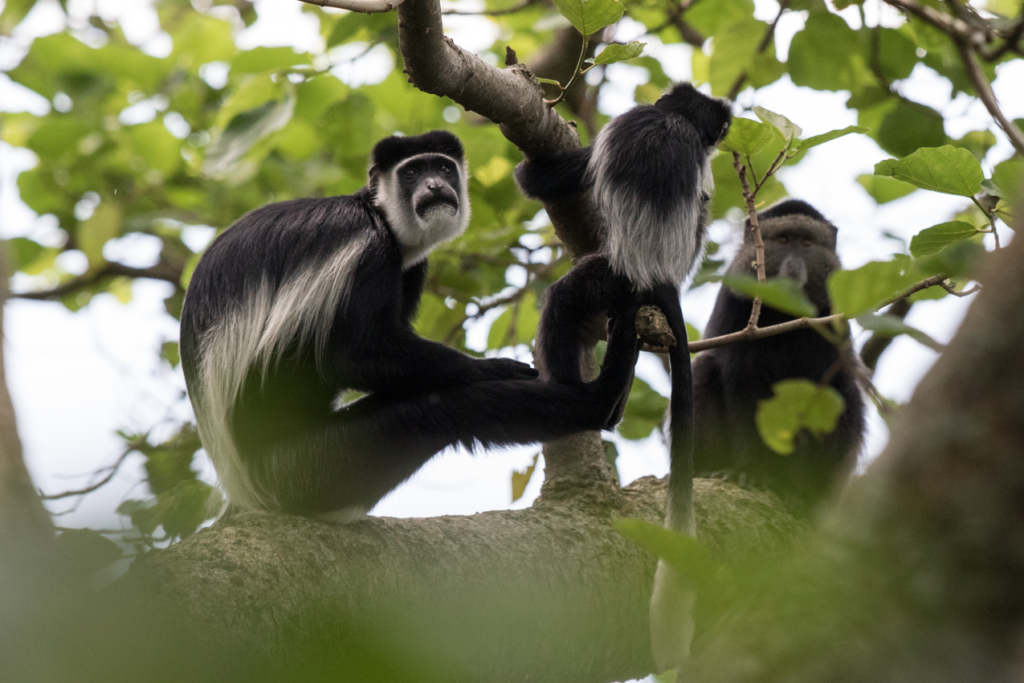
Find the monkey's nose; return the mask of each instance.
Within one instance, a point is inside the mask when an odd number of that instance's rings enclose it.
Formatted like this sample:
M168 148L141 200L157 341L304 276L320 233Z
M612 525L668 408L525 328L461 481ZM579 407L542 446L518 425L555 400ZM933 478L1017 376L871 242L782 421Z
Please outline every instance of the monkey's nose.
M801 287L807 283L807 269L806 264L803 259L797 256L789 256L782 263L779 270L779 277L786 278L796 281Z

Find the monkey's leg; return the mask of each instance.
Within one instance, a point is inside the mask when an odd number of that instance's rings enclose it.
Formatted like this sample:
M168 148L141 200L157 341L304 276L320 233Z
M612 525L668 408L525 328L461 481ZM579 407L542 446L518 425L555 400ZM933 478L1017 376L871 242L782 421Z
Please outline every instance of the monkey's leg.
M579 384L584 381L581 365L585 348L599 332L592 329L603 313L622 315L625 306L633 306L631 288L627 280L613 273L606 258L598 254L580 260L567 274L547 289L535 346L535 359L542 378L565 384Z
M406 397L372 395L333 415L331 421L298 436L283 440L251 460L256 483L274 488L284 511L305 514L344 510L365 512L441 450L452 445L508 445L552 440L582 431L601 429L631 375L638 351L633 317L616 320L600 378L588 384L564 385L536 380L495 381L442 389Z

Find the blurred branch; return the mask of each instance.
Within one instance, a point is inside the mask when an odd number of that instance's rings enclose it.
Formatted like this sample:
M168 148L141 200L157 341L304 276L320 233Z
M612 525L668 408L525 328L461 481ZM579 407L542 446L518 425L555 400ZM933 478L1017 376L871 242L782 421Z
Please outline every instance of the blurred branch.
M40 494L41 500L58 500L71 497L82 496L97 490L112 480L121 466L130 454L136 450L136 444L131 444L126 447L112 464L98 470L92 474L97 474L106 471L106 474L99 480L92 484L80 489L70 490L55 494Z
M34 292L15 292L11 294L12 298L31 300L49 300L58 299L79 289L90 286L105 278L119 276L159 280L168 282L181 289L181 270L162 261L155 266L148 268L135 268L112 262L108 262L96 270L70 280L52 289Z
M882 0L887 4L929 23L949 36L958 49L966 74L984 105L1017 152L1024 157L1024 132L1007 119L999 107L987 77L978 62L978 55L995 59L1010 50L1021 53L1019 42L1024 34L1024 17L1009 31L999 31L990 22L970 13L955 0L947 0L947 4L960 16L952 16L932 7L920 4L915 0ZM986 51L985 47L1001 37L1005 41L1002 45Z
M452 15L459 16L479 16L483 15L490 16L501 16L515 13L541 1L539 0L522 0L521 2L513 6L507 8L494 10L485 9L476 11L465 11L453 9L442 10L442 14L446 16Z
M763 54L773 40L775 30L778 23L782 16L788 9L791 0L781 0L778 13L773 21L768 27L759 45L755 54L758 55ZM727 94L728 99L734 100L741 90L748 76L748 72L745 70L739 75Z

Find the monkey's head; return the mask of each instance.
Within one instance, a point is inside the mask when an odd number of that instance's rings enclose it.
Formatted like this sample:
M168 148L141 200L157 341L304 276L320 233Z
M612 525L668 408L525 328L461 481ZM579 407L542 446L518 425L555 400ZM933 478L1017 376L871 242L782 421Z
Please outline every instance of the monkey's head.
M656 102L654 106L681 115L692 123L700 136L704 146L709 148L717 146L725 137L731 124L731 102L727 99L710 97L700 92L691 83L680 83L675 85Z
M369 182L375 204L385 216L403 254L403 267L410 267L425 258L434 247L461 234L468 224L470 216L468 192L468 168L461 143L456 136L446 131L432 131L421 135L410 137L393 136L383 139L374 147Z
M788 199L778 203L758 215L761 233L765 246L766 278L786 277L800 283L805 293L818 310L819 315L827 315L831 308L826 283L828 276L841 267L836 251L837 228L805 201ZM747 221L743 243L729 268L730 273L756 274L754 238Z

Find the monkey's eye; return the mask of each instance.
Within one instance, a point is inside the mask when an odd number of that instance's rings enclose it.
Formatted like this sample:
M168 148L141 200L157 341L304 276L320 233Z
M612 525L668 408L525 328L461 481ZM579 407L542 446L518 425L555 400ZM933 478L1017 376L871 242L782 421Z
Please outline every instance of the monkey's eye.
M788 242L788 238L784 236L780 236L777 241L781 244L787 244Z
M403 178L407 180L415 179L419 175L419 171L413 167L409 167L403 170Z
M438 169L441 173L447 175L452 173L452 169L451 165L445 162L439 163Z
M803 247L810 247L812 242L808 239L802 239L801 243Z

